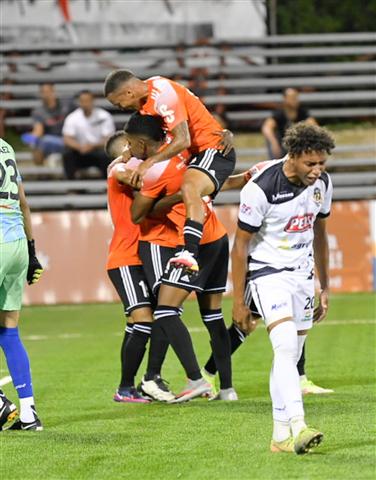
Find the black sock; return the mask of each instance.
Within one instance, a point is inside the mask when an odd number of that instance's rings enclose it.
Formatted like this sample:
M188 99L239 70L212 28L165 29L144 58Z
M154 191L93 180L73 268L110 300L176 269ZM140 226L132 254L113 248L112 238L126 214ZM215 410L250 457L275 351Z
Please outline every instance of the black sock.
M178 309L170 306L165 306L159 305L154 312L155 323L159 325L163 330L182 365L188 378L192 380L197 380L201 378L200 370L194 350L191 338L187 328L178 315Z
M221 390L222 389L232 388L231 350L230 347L230 341L223 317L221 309L213 310L201 309L201 315L205 325L209 332L211 340L211 345L214 359L219 373Z
M183 231L184 235L185 248L190 252L197 258L199 248L199 244L202 237L203 229L203 224L197 222L190 219L186 219Z
M299 376L305 375L305 345L304 343L301 356L297 364L297 368L298 370Z
M124 355L122 359L122 374L119 389L129 387L134 385L134 378L144 357L147 343L151 333L151 324L147 322L140 322L133 325L133 332L125 342Z
M228 333L230 338L230 342L231 354L235 352L244 341L247 335L246 333L241 330L233 323L228 329ZM213 375L217 374L217 368L215 360L213 354L212 354L205 365L204 368L207 372Z
M152 327L149 350L148 362L147 369L146 373L144 377L146 381L152 380L156 375L160 375L162 366L168 349L169 343L168 339L161 326L158 322L153 322Z
M131 323L127 323L126 326L124 334L123 341L121 347L120 357L121 363L121 371L123 372L125 367L126 359L126 346L133 331L133 324Z

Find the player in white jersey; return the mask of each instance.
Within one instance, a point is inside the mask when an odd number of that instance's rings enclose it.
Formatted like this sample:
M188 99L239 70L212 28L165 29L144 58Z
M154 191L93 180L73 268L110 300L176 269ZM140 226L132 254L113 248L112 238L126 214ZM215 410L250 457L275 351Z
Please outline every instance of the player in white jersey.
M334 147L334 141L325 129L301 123L287 130L284 142L288 153L285 158L272 162L249 182L242 190L237 229L232 254L232 263L234 294L233 317L237 324L246 326L251 318L249 306L252 297L264 320L274 352L274 359L270 377L270 394L272 400L274 425L271 452L283 451L305 453L322 441L323 433L306 426L298 372L296 365L301 353L308 332L314 322L319 322L325 317L328 307L328 248L326 230L326 218L330 212L332 196L332 185L329 175L324 171L327 156ZM314 264L317 269L321 290L318 306L314 309Z
M5 397L4 393L0 389L0 429L29 430L39 431L43 429L35 409L29 359L26 351L19 336L18 325L24 287L26 279L30 285L37 282L43 270L35 255L35 247L32 235L31 217L18 169L16 164L14 150L8 143L0 138L0 346L4 353L12 380L20 400L20 419L15 405Z

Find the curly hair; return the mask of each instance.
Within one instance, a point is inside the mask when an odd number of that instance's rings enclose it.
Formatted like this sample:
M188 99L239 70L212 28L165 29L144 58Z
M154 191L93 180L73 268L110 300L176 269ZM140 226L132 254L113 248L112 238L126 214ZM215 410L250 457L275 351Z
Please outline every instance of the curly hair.
M304 153L317 152L325 152L330 155L335 146L335 141L329 131L324 128L315 125L311 125L304 122L299 122L291 127L287 130L283 139L283 145L289 155L296 157Z

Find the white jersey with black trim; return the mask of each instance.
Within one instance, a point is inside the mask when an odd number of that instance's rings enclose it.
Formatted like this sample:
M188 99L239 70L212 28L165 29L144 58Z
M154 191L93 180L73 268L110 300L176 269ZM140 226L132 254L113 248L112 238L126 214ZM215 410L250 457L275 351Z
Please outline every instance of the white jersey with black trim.
M249 249L249 270L255 272L262 269L263 274L274 273L281 270L301 268L311 268L313 264L313 227L316 217L327 217L330 213L332 194L332 183L329 175L325 171L312 186L299 186L290 182L285 175L282 168L287 156L282 159L271 161L247 183L241 192L238 220L238 228L255 234Z

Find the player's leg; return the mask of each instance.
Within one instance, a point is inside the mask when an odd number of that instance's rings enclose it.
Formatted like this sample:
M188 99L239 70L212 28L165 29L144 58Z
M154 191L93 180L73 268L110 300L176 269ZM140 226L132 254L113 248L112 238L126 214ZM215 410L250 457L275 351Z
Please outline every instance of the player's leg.
M210 342L215 362L218 369L220 381L220 392L214 398L220 400L226 400L233 401L238 399L237 395L232 385L232 374L231 359L230 338L224 320L222 310L222 293L204 294L197 294L201 316L210 336Z
M18 325L24 287L28 265L28 255L26 238L1 245L2 251L0 270L0 346L4 353L9 371L20 401L20 419L10 426L11 429L34 430L38 431L44 429L36 413L29 359L28 355L19 335Z
M121 378L119 386L114 396L114 401L127 402L145 403L145 401L137 392L135 388L135 377L145 354L146 346L151 334L151 327L153 319L151 307L150 293L147 287L142 267L138 265L136 266L124 266L117 268L108 270L108 274L124 306L125 313L130 320L127 323L121 349Z
M171 264L176 267L183 266L189 271L193 272L197 272L199 268L197 260L199 249L199 244L202 237L205 210L202 201L203 196L210 195L213 197L217 194L224 182L233 171L236 159L234 150L230 151L226 157L216 149L207 149L199 154L193 159L184 175L181 190L186 210L186 221L184 227L184 249L175 258L171 260Z

